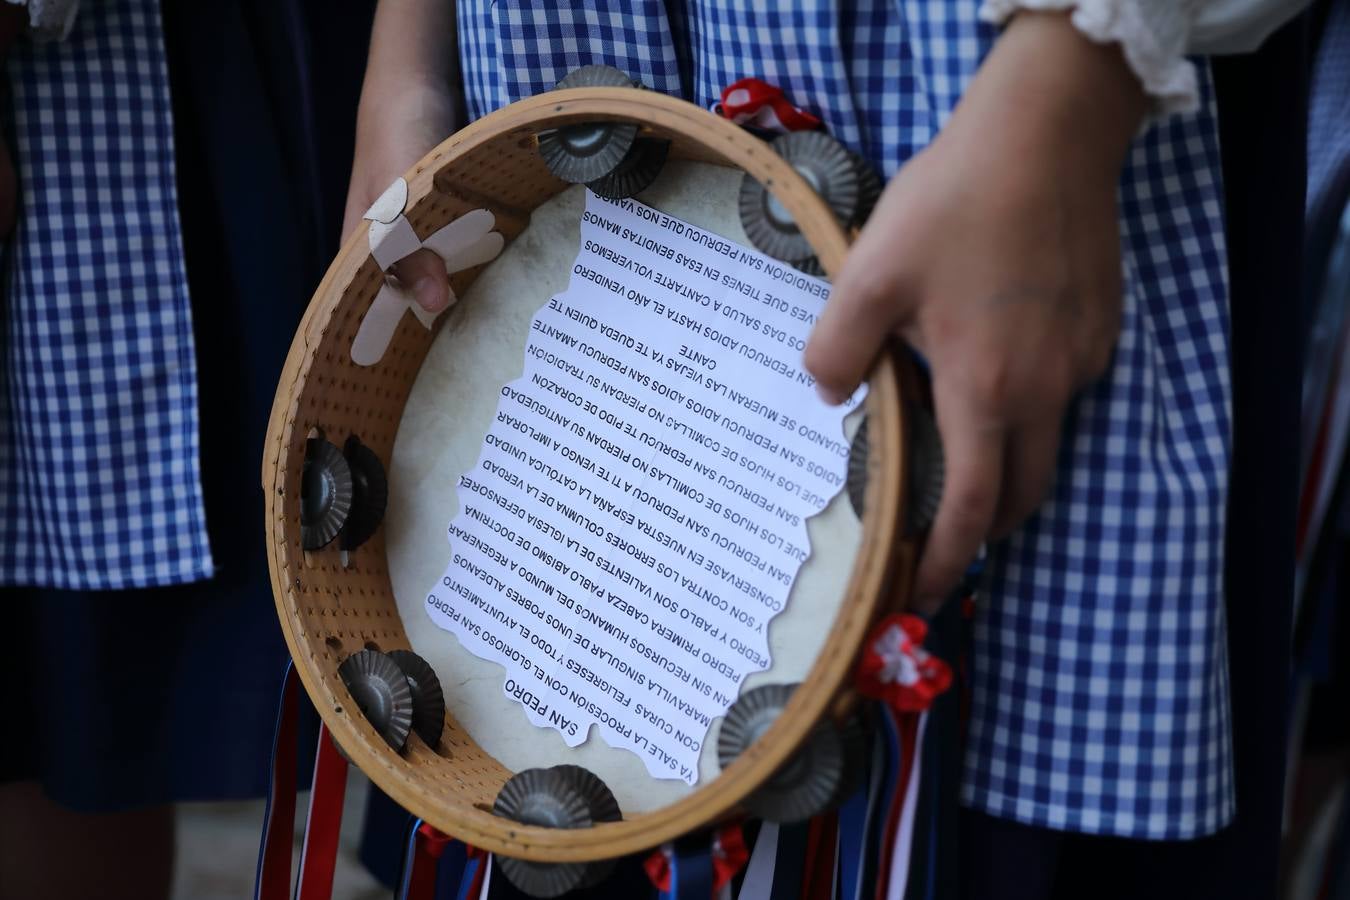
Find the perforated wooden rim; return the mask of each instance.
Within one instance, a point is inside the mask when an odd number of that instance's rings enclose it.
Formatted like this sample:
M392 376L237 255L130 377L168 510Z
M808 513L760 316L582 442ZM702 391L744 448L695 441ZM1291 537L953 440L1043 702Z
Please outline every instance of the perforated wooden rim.
M306 438L317 428L339 446L353 432L387 464L406 400L433 336L410 316L405 316L380 364L361 368L350 359L351 342L384 277L369 253L364 224L346 243L313 297L291 347L271 412L262 468L269 562L278 614L300 678L332 735L368 777L402 806L444 832L498 854L543 861L587 861L641 851L724 818L783 763L822 715L841 715L852 701L849 676L862 640L880 609L908 588L915 549L901 538L904 501L901 382L909 377L893 349L883 354L869 380L869 481L861 547L839 612L809 676L768 733L723 773L677 803L615 823L572 831L523 826L490 814L492 802L510 772L479 747L450 716L439 748L429 748L414 735L402 755L391 750L360 714L336 672L343 657L366 646L387 650L409 647L388 576L382 529L342 566L336 544L310 554L300 548L299 497ZM440 145L410 172L407 217L423 239L466 211L488 208L508 242L525 229L531 210L567 186L550 176L536 150L535 131L574 122L613 118L639 122L647 134L672 140L672 155L741 168L765 184L795 217L829 273L839 270L849 239L805 182L764 143L733 124L686 102L652 91L618 88L583 88L545 94L513 104L474 123ZM475 269L452 276L452 287L461 295L479 272Z

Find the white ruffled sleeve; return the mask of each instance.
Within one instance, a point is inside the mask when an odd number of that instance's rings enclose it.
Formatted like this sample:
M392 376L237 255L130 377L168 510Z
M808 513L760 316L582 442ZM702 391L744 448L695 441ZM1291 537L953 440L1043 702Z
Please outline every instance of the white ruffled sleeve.
M1309 0L984 0L979 14L983 20L1000 25L1020 10L1072 11L1071 20L1075 27L1097 43L1119 43L1126 61L1152 99L1154 117L1193 110L1199 104L1195 67L1185 59L1185 54L1204 55L1254 51L1269 34L1307 7Z
M1072 11L1071 19L1073 26L1097 43L1118 43L1129 66L1153 101L1153 115L1158 116L1194 110L1198 105L1198 85L1194 66L1184 57L1198 4L1197 0L985 0L980 10L980 18L1000 26L1018 11Z
M11 5L27 7L31 36L37 40L62 40L67 37L75 20L80 0L4 0Z

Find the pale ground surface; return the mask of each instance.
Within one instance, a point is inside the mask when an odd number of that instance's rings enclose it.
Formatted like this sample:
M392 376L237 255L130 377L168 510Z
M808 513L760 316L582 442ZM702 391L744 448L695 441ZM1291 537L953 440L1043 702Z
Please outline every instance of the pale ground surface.
M252 896L256 863L264 812L264 801L181 804L179 808L177 831L178 852L173 894L174 900L249 900ZM339 857L337 862L333 900L375 900L390 896L366 871L356 857L368 781L353 768L348 780ZM298 864L299 836L309 797L306 791L297 799L297 825L296 854L292 866L293 875Z

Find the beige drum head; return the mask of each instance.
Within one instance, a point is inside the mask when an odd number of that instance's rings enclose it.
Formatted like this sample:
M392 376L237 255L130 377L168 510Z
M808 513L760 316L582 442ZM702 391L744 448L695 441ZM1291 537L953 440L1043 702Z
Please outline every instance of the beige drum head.
M658 180L637 200L738 243L748 244L735 205L743 171L761 181L796 222L828 272L841 263L848 236L802 178L758 138L702 110L658 93L622 88L581 88L534 97L488 116L448 140L408 175L407 194L384 198L390 220L401 210L417 241L479 209L489 212L506 245L493 261L451 275L458 302L430 331L409 314L394 323L388 349L364 366L358 334L385 281L363 227L344 248L310 305L278 387L263 464L271 567L280 618L303 682L336 740L371 779L407 809L448 834L509 857L555 862L596 860L643 850L728 816L787 761L821 720L842 720L852 705L850 672L867 629L881 611L897 602L908 582L915 548L904 536L905 468L901 364L888 352L871 376L866 404L870 448L863 522L842 490L807 526L812 549L793 584L786 608L768 626L773 665L742 685L802 682L769 730L723 771L716 762L717 722L706 735L697 785L652 777L636 754L610 747L596 734L569 749L557 732L531 725L518 703L503 696L504 669L471 653L429 618L424 600L451 560L446 526L459 510L458 478L475 464L504 384L520 376L528 327L539 307L566 288L578 249L584 189L554 179L540 157L536 133L559 125L598 120L637 123L641 136L671 140L671 156ZM335 543L306 552L300 526L300 485L308 438L317 434L339 448L353 434L385 464L389 483L387 514L372 538L346 554ZM391 651L410 647L433 665L447 697L446 726L436 747L412 735L401 753L390 748L361 713L337 671L341 662L365 648ZM561 764L581 765L601 777L618 799L623 821L567 830L521 824L491 813L498 793L514 772ZM856 410L844 424L850 436L862 416ZM392 233L390 221L370 226Z

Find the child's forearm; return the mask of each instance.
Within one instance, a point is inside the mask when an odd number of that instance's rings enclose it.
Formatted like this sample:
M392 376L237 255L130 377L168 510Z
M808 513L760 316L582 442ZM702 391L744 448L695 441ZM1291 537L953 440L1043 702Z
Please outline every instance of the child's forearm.
M415 85L433 88L450 88L458 95L455 0L379 0L373 25L363 95L363 103L371 93L408 88Z
M380 0L375 18L357 122L354 161L343 232L345 236L356 229L367 207L397 178L464 123L462 90L459 82L454 0ZM419 251L396 266L393 272L428 310L440 310L449 301L446 268L431 251Z

